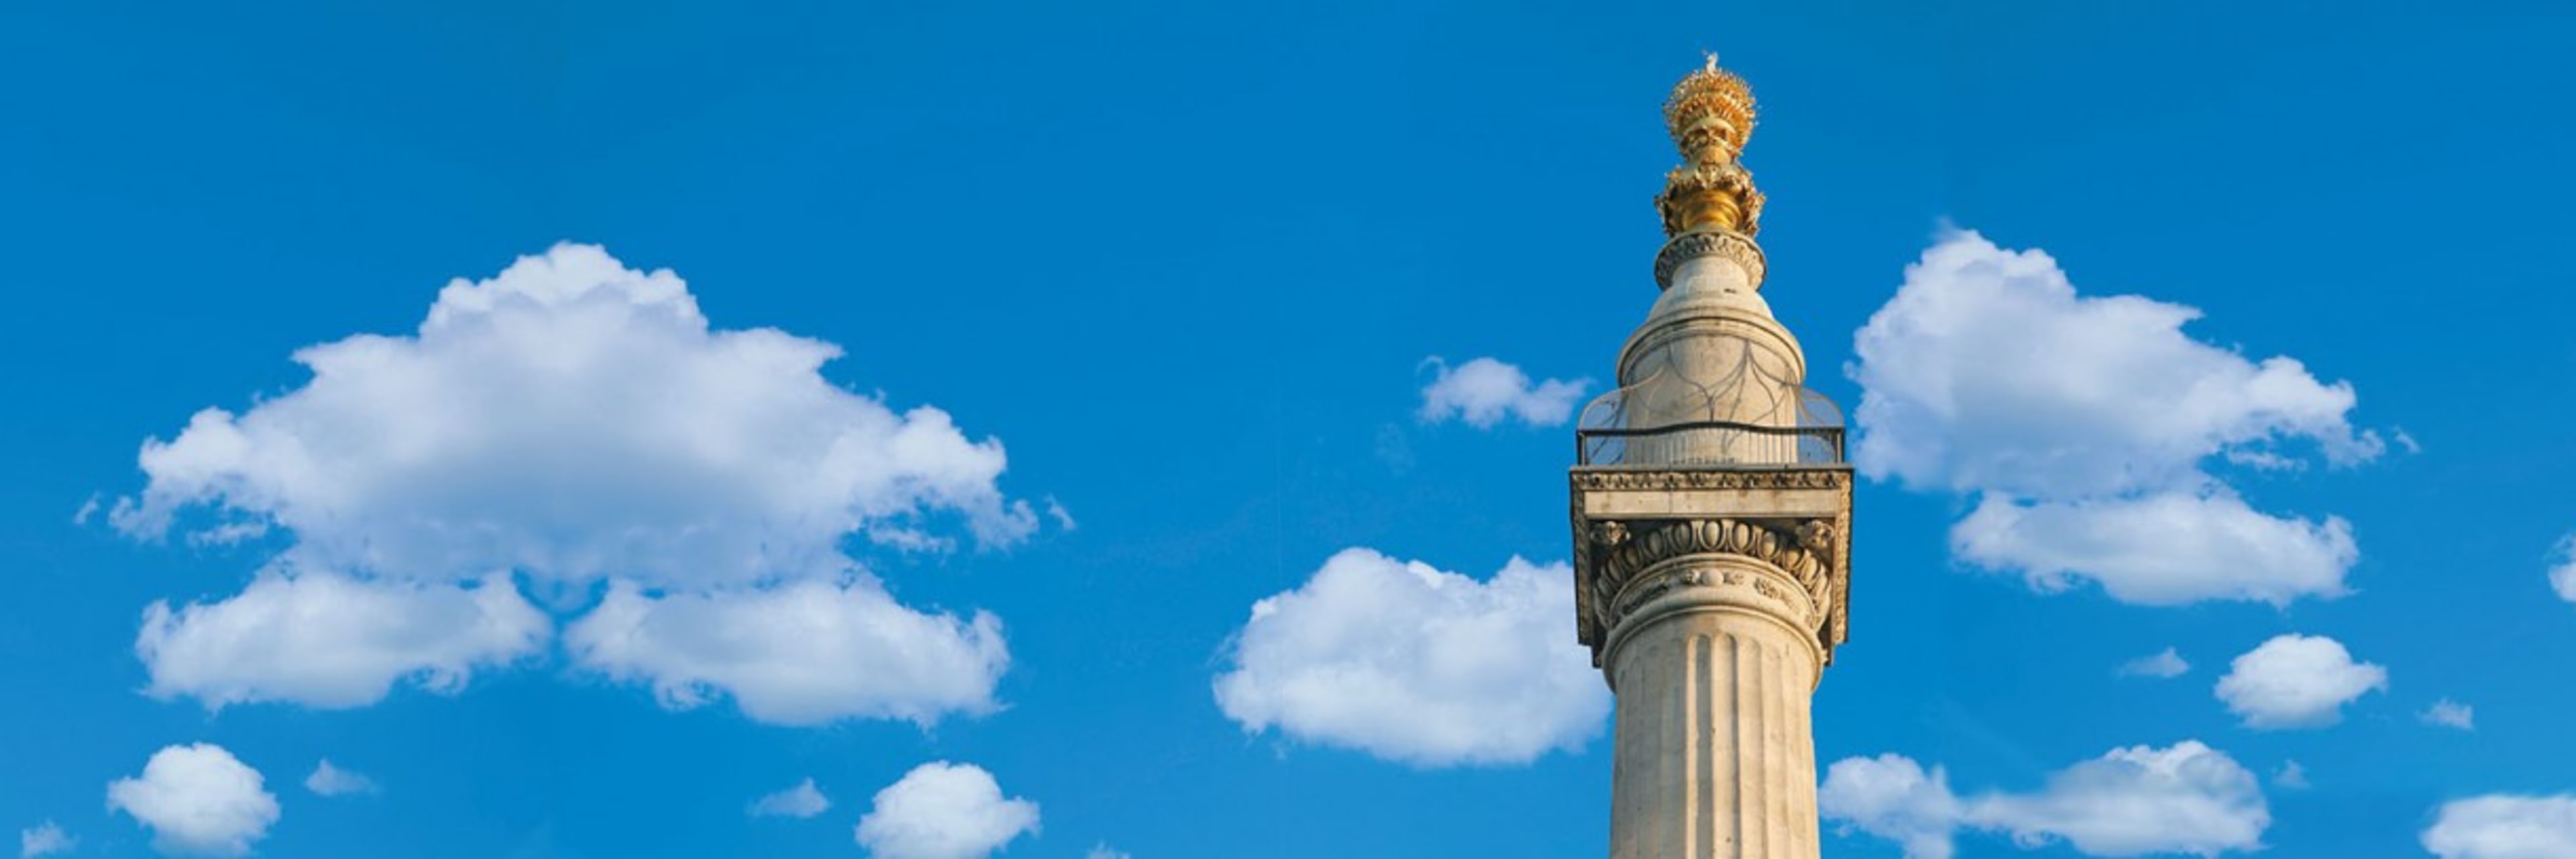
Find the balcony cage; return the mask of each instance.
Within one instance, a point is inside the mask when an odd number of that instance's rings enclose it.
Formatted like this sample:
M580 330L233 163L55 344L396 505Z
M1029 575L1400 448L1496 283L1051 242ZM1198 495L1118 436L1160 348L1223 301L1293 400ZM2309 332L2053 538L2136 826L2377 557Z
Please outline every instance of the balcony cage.
M1598 397L1581 412L1577 433L1577 465L1699 467L1834 465L1845 463L1844 426L1840 410L1822 394L1763 371L1748 353L1721 379L1707 383L1689 380L1665 368L1640 381Z

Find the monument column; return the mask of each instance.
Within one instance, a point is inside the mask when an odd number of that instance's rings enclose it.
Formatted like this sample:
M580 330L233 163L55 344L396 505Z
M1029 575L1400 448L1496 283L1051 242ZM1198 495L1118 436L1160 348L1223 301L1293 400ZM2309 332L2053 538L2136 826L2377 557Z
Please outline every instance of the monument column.
M1658 202L1668 240L1656 259L1655 275L1664 292L1622 350L1616 374L1622 386L1586 408L1578 433L1578 462L1571 474L1579 639L1590 647L1617 699L1610 855L1615 859L1816 859L1820 854L1810 697L1846 628L1851 471L1844 462L1841 420L1829 402L1805 389L1803 352L1760 295L1767 264L1755 239L1763 198L1737 159L1755 121L1751 91L1712 60L1677 86L1666 105L1667 124L1687 163L1671 172Z

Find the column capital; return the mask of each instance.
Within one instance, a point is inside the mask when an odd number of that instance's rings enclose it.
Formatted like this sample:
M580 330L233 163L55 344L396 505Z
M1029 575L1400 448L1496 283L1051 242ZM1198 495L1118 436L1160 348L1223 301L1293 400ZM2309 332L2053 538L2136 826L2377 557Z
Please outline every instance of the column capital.
M1768 611L1813 639L1826 663L1847 634L1851 473L1848 466L1766 468L1661 470L1614 467L1577 467L1572 474L1578 636L1600 666L1620 624L1677 588L1734 584L1763 599L1742 607ZM1733 583L1722 578L1693 582L1689 568L1731 568L1759 574ZM1703 564L1676 563L1705 555Z

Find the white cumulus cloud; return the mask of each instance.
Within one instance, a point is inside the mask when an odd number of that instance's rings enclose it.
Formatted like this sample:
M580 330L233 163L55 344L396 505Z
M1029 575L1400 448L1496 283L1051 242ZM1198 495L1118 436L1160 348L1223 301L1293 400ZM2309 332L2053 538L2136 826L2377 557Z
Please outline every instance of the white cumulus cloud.
M2420 835L2424 849L2444 859L2561 859L2576 855L2576 795L2542 796L2490 795L2448 802L2439 809L2435 822Z
M315 794L328 797L346 796L377 793L380 789L374 780L362 774L335 766L327 758L319 761L313 772L308 775L304 782L305 787Z
M921 765L875 795L873 809L861 819L854 837L876 859L981 859L998 851L1021 835L1036 832L1040 822L1038 805L1023 798L1005 798L994 776L978 766L942 761Z
M150 671L149 693L157 697L191 696L212 708L242 702L287 701L328 708L363 706L382 699L396 682L408 677L432 692L459 690L476 668L497 666L537 652L551 633L551 619L524 599L506 578L496 577L465 587L442 583L369 581L328 573L294 575L273 571L261 574L241 594L212 604L194 604L175 610L158 601L147 608L135 649Z
M314 378L237 416L218 408L199 412L174 440L147 442L140 463L151 481L138 499L122 499L112 518L130 534L161 535L191 506L291 529L297 556L316 567L447 580L505 568L576 582L613 575L658 585L750 582L800 572L838 573L845 534L909 533L909 520L932 510L961 513L988 542L1008 544L1031 532L1037 518L1026 504L1007 502L994 485L1005 461L998 441L971 442L936 408L896 411L834 385L818 371L839 349L772 329L713 330L676 274L630 270L597 247L567 244L520 260L492 279L447 285L414 336L355 336L295 353Z
M1480 357L1453 367L1435 356L1424 362L1436 370L1435 379L1422 390L1422 403L1417 416L1428 424L1456 417L1477 428L1488 428L1510 417L1535 427L1560 426L1570 418L1576 403L1590 383L1587 379L1569 380L1550 379L1534 383L1520 367L1489 357Z
M2332 464L2356 463L2378 456L2385 444L2347 421L2357 398L2348 383L2322 383L2294 358L2254 360L2192 338L2181 329L2200 311L2137 296L2083 297L2046 253L2002 249L1971 231L1945 233L1907 272L1902 287L1857 335L1850 374L1863 388L1854 461L1870 477L1980 497L1975 511L1953 530L1954 552L1985 568L2019 572L2044 591L2093 580L2118 600L2155 605L2226 599L2284 603L2300 597L2340 595L2357 552L2345 520L2281 517L2255 510L2209 468L2214 459L2257 468L2298 468L2311 448Z
M2045 789L2031 794L2002 794L1979 800L1971 816L1981 826L2010 832L2016 842L2028 845L2061 838L2081 852L2101 856L2126 856L2157 852L2215 855L2227 851L2256 851L2271 819L2256 776L2228 756L2193 740L2162 749L2142 746L2118 749L2050 776Z
M1260 600L1232 643L1233 669L1215 678L1215 694L1224 712L1250 732L1278 729L1292 738L1364 751L1377 757L1424 766L1524 763L1551 749L1575 749L1599 731L1612 702L1586 651L1567 630L1575 608L1570 569L1562 564L1539 566L1515 557L1487 582L1354 547L1336 554L1301 587Z
M817 816L830 808L829 799L821 792L812 778L808 777L795 786L759 798L748 807L748 815L755 817L779 816L803 819Z
M2190 666L2178 653L2176 649L2169 647L2159 653L2133 660L2122 665L2117 673L2126 676L2142 676L2166 679L2180 676L2190 670Z
M2062 841L2081 853L2096 856L2132 856L2153 853L2184 853L2212 856L2227 852L2259 850L2271 816L2255 775L2224 754L2193 740L2165 748L2141 746L2118 749L2052 774L2043 789L2025 793L1998 792L1964 798L1952 793L1941 770L1925 771L1917 762L1899 755L1845 759L1830 766L1818 797L1824 818L1900 843L1908 859L1947 859L1955 853L1954 834L1963 829L2003 833L2024 848Z
M545 649L556 620L517 597L512 578L567 610L607 583L604 613L571 624L582 665L655 687L667 703L694 703L720 690L754 716L806 723L875 715L928 720L943 712L987 710L1002 651L995 622L919 612L897 605L851 553L856 546L896 552L949 550L960 532L985 548L1018 544L1039 528L1040 513L997 487L1007 460L999 440L970 438L939 408L897 408L834 384L820 373L839 348L772 329L715 329L675 273L629 269L598 247L565 244L517 261L492 279L449 283L411 335L356 335L296 352L312 379L240 412L202 410L174 438L148 440L139 459L148 484L109 512L115 527L140 539L233 540L265 531L283 535L281 554L240 597L176 611L156 605L138 644L158 694L199 697L211 705L268 699L336 707L370 704L405 679L453 690L475 671ZM816 634L818 641L787 641L771 627ZM818 659L843 660L841 672L815 671Z
M140 777L117 779L107 787L108 806L130 815L154 833L154 848L168 854L233 856L246 855L281 815L276 798L265 790L263 776L217 745L168 746L152 755Z
M48 820L34 827L21 831L21 859L32 859L43 856L68 853L77 847L77 841L53 821Z
M2060 592L2083 580L2095 581L2114 599L2141 605L2174 605L2209 599L2233 599L2284 604L2298 597L2341 595L2344 575L2359 556L2349 525L2338 517L2319 522L2267 516L2253 510L2225 488L2212 485L2203 492L2174 492L2135 497L2052 503L2016 502L1989 494L1952 530L1953 551L1960 557L1988 568L2019 570L2036 591Z
M870 579L841 584L810 580L750 591L648 596L630 584L620 583L595 610L565 630L565 643L575 662L612 678L649 681L664 705L680 710L702 704L715 692L727 693L745 714L765 722L807 726L853 716L905 719L928 725L947 712L984 713L994 708L990 692L1010 661L996 617L979 611L971 621L913 611L897 603Z
M2388 672L2380 665L2355 661L2344 645L2329 637L2286 634L2271 639L2232 661L2230 672L2218 681L2214 694L2251 729L2278 729L2324 727L2340 721L2342 707L2368 692L2386 689Z
M1824 817L1900 845L1908 859L1949 859L1955 852L1953 836L1963 821L1964 807L1948 787L1946 776L1938 767L1927 773L1918 762L1900 755L1889 754L1873 758L1854 757L1832 763L1817 798Z

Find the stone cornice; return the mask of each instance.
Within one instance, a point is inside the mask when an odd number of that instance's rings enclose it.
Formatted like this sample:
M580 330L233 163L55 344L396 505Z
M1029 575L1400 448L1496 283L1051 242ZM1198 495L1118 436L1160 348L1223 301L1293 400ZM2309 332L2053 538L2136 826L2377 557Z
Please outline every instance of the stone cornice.
M1583 468L1570 472L1574 490L1662 490L1771 489L1842 489L1850 486L1851 474L1848 468L1803 466L1793 468L1705 470Z

